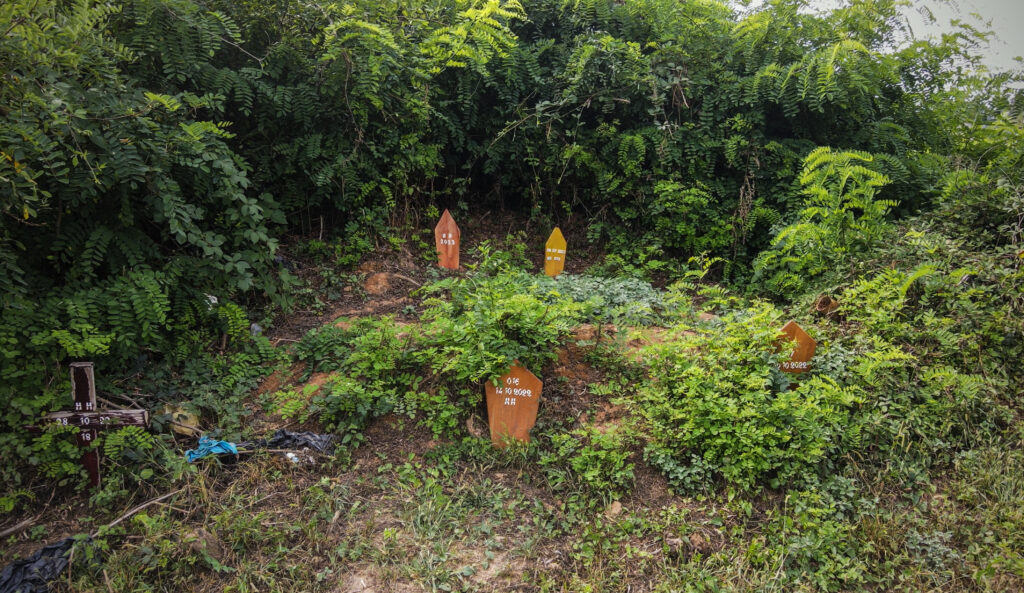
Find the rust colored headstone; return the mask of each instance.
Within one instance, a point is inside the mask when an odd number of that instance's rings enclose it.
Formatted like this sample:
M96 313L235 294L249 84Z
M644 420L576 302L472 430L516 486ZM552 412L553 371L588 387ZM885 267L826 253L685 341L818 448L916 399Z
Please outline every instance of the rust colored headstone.
M435 229L435 243L439 259L439 266L445 268L454 270L459 268L460 235L461 235L459 228L448 210L445 209Z
M128 426L137 426L144 427L148 425L148 413L144 410L119 410L97 411L93 363L89 362L78 362L70 364L73 405L74 410L70 412L56 412L48 414L44 417L46 422L65 426L75 426L80 429L76 437L78 446L85 449L81 461L88 473L92 487L98 487L100 483L100 467L98 450L92 447L94 441L98 438L100 430L122 428ZM42 430L34 426L28 428L36 430Z
M492 442L496 447L503 448L510 437L525 443L529 442L529 433L536 422L543 382L527 369L517 364L510 369L509 373L501 377L498 386L488 381L485 386L488 414Z
M567 243L559 228L555 227L546 243L545 252L545 274L551 277L556 277L563 271L566 254Z
M816 341L808 334L794 321L790 321L780 330L787 341L795 341L797 345L789 360L780 363L780 370L789 373L804 373L811 370L811 361L816 349Z

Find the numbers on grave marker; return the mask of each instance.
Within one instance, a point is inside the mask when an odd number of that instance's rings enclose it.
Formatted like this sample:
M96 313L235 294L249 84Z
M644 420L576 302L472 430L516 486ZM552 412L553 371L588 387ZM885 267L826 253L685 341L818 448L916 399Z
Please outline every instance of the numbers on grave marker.
M816 341L794 321L789 321L781 330L782 335L779 339L797 343L789 359L780 363L780 370L787 373L804 373L811 370L811 362L816 349ZM781 349L781 340L779 345Z
M498 447L504 446L509 438L525 442L529 442L529 432L535 423L543 384L537 377L521 366L515 364L507 375L501 377L498 384L488 382L485 386L488 414L492 443Z
M545 246L545 274L552 277L558 276L563 270L567 245L566 240L557 226L552 232Z
M125 426L148 427L148 413L144 410L115 410L101 414L96 411L93 362L75 362L70 364L72 405L73 411L55 412L44 416L44 422L61 426L80 426L77 436L78 446L85 447L98 438L98 431L107 428ZM92 447L83 451L82 462L89 475L91 485L95 488L100 484L99 452ZM41 427L29 426L29 430L41 430Z
M447 208L443 213L438 223L435 228L435 244L438 254L438 260L439 266L449 269L458 269L459 265L459 246L460 232L456 223Z

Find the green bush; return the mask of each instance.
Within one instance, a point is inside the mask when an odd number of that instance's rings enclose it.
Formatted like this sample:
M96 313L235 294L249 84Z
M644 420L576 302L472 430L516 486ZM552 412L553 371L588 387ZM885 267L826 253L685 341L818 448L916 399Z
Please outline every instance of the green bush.
M604 323L619 323L633 325L650 325L662 320L666 307L663 295L648 282L636 278L604 277L585 275L561 274L555 279L540 279L539 288L580 303L586 303L589 309L584 321Z
M781 582L793 587L808 587L818 591L854 590L868 581L868 574L872 568L865 559L866 550L857 533L858 521L873 506L867 501L857 501L853 480L836 476L813 488L791 490L786 497L785 512L773 517L765 529L767 545L760 560L770 566L777 567Z
M436 433L453 427L454 421L446 416L444 405L425 410L429 395L421 391L422 375L420 365L413 355L418 329L410 328L401 336L392 316L377 319L367 318L351 320L342 318L331 325L309 331L296 346L293 354L294 360L306 363L305 380L314 372L331 372L330 376L306 408L288 398L277 403L280 411L305 417L316 414L329 429L344 434L344 443L360 441L362 431L371 420L392 412L414 417L417 412L424 411Z
M800 180L806 200L797 222L779 231L772 241L770 249L761 252L754 264L754 282L764 282L764 288L777 294L800 294L811 282L849 254L862 252L877 243L886 229L886 214L898 203L876 197L879 190L890 181L887 177L867 167L875 159L870 154L857 151L835 151L825 146L811 152L805 159Z
M966 243L983 248L1001 247L1010 244L1020 245L1024 240L1024 176L1021 165L1024 160L1024 114L1020 110L1018 101L1017 114L1008 109L988 124L980 127L964 150L963 164L946 175L942 182L935 222L946 230L946 234L959 237Z
M595 304L590 301L578 302L559 293L550 279L545 276L532 275L509 265L488 273L471 273L464 277L452 277L425 287L423 293L436 296L427 299L423 318L428 322L423 331L423 351L417 355L437 374L449 374L458 382L474 383L497 378L517 361L535 372L555 356L555 347L573 328L590 314ZM480 265L481 270L492 269L486 259Z
M4 409L1 445L29 463L46 465L49 478L64 475L70 450L52 457L22 433L22 425L35 422L41 414L66 405L65 362L76 359L96 360L99 375L121 371L142 357L186 356L202 350L224 330L235 344L249 333L244 311L227 301L218 308L210 307L210 297L276 297L280 273L272 261L277 244L272 228L285 220L272 196L250 187L250 166L229 148L226 124L202 117L217 99L188 92L158 93L124 72L123 65L136 57L113 37L117 6L101 3L16 0L1 5L0 66L6 77L0 88L0 179L0 295L0 402ZM14 469L4 466L3 478Z
M562 490L582 485L590 494L618 498L632 490L634 478L634 464L629 461L631 453L627 447L628 441L621 427L608 427L602 431L591 426L568 432L553 434L550 438L551 449L541 452L538 462L545 472L548 482L554 490Z
M930 264L908 273L890 269L854 283L838 297L845 303L857 303L856 307L845 305L840 309L859 332L860 353L849 367L855 381L869 394L858 422L864 429L866 451L881 463L896 464L895 457L927 467L949 463L956 453L1000 432L1013 415L1005 405L1012 402L1012 387L1021 367L1003 345L1007 331L1016 332L1016 321L1007 325L1006 296L991 291L981 281L974 286L963 286L964 269L946 270ZM983 274L999 273L997 266ZM906 248L897 243L896 250Z
M788 390L789 380L778 370L779 360L775 347L779 329L779 313L764 304L745 312L726 315L722 323L695 333L678 331L662 344L651 346L644 353L650 364L650 379L642 386L637 407L649 426L651 438L646 457L665 472L674 486L687 490L707 488L717 477L746 489L776 488L796 480L813 477L821 464L834 461L844 449L843 434L850 424L850 409L861 400L858 391L822 376L813 377Z

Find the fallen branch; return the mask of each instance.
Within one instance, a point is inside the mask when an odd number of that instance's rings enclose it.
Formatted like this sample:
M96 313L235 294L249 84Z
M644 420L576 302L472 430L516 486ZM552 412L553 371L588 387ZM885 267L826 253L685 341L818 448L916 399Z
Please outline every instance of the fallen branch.
M169 423L176 426L189 430L194 435L198 434L200 435L204 432L200 428L186 424L178 422L174 420L168 420Z
M418 287L422 287L422 284L419 282L401 274L392 273L393 276L406 281Z
M0 539L6 538L8 536L18 532L29 526L31 526L38 517L26 519L19 523L11 527L6 529L0 533Z
M105 526L108 529L113 527L128 518L150 506L160 502L168 498L184 491L184 487L180 489L153 499L137 506L115 520ZM90 536L94 538L98 536L100 532L104 527L100 527L99 529Z

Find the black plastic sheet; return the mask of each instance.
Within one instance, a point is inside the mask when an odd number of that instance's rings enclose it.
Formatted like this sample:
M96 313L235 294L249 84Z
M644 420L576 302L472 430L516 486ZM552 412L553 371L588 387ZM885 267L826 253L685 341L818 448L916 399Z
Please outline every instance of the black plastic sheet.
M76 542L74 537L65 539L41 548L28 558L17 560L6 566L0 574L0 593L46 593L49 589L48 583L59 578L68 567L71 550ZM91 544L91 537L83 540Z
M307 431L301 432L295 432L279 429L269 438L237 443L238 449L255 449L259 448L282 449L300 449L307 448L326 453L334 443L336 436L332 435L319 434Z

